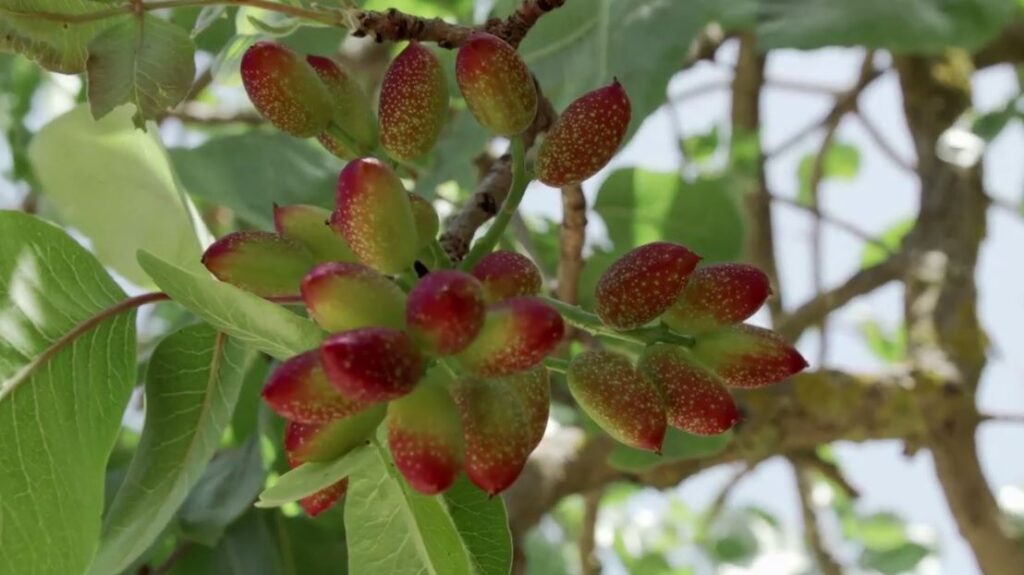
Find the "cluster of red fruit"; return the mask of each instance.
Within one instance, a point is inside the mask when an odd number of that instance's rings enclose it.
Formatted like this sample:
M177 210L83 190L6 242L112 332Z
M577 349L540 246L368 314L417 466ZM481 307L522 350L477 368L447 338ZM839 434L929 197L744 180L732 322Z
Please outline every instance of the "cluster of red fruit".
M437 254L438 216L428 201L408 192L395 172L371 153L400 162L422 157L435 145L448 113L447 81L435 55L421 44L411 43L391 64L382 83L376 120L368 98L335 61L317 56L305 58L278 44L263 41L249 48L241 63L244 86L258 111L280 129L299 137L313 137L348 162L339 175L333 211L305 205L275 207L275 232L237 232L220 239L204 253L204 265L220 279L267 298L302 299L311 318L330 334L319 347L285 361L273 372L262 393L267 405L288 420L284 447L291 465L333 460L372 439L383 421L394 464L413 488L428 495L443 492L462 474L491 495L512 485L545 431L550 399L548 371L542 363L564 338L562 315L541 297L541 274L529 259L514 252L491 252L466 272L449 269ZM740 324L762 304L769 292L765 275L745 265L712 266L693 272L700 258L681 246L656 242L631 251L608 270L597 287L598 316L610 328L630 332L659 318L678 333L699 336L692 347L650 341L637 370L626 357L607 351L590 351L576 357L567 371L570 389L582 407L616 439L638 448L659 450L668 423L694 433L719 434L737 422L738 412L725 386L752 387L772 383L804 367L803 358L771 332ZM578 183L605 167L620 145L630 121L630 103L618 82L581 96L564 111L539 148L534 167L536 178L554 187ZM478 32L459 47L455 78L470 111L484 127L501 136L515 137L527 130L537 114L539 94L531 73L514 48L495 36ZM346 491L346 478L300 502L311 515L329 508Z
M529 259L517 253L497 251L486 256L468 273L443 268L423 275L407 293L387 273L396 273L437 234L436 213L432 225L414 225L413 203L392 170L374 159L360 159L349 162L339 176L334 213L310 206L277 207L275 211L276 232L239 232L223 237L206 250L203 262L218 278L268 298L300 294L311 318L332 335L318 348L284 361L271 376L262 392L265 402L288 421L284 446L291 464L333 460L371 439L380 423L386 421L388 444L397 468L415 489L431 495L448 489L463 469L474 483L489 493L499 493L514 481L545 430L549 403L548 371L539 365L563 339L565 324L557 311L536 296L542 288L540 272ZM301 502L311 515L326 509L344 492L344 481Z
M695 336L690 346L673 343L654 343L645 348L636 367L626 356L606 350L589 351L575 357L568 369L569 387L575 399L600 427L622 443L641 449L660 451L667 425L698 435L716 435L731 429L741 417L728 388L756 388L776 383L804 369L808 365L800 353L772 331L742 323L760 308L771 292L767 276L755 267L735 263L711 265L695 270L700 258L685 247L665 242L656 242L636 248L619 259L601 277L596 288L597 311L603 323L621 332L640 328L657 319L677 334Z
M316 137L326 149L345 160L377 153L378 145L395 161L410 161L422 157L435 146L449 115L448 85L443 68L435 55L423 45L414 41L392 61L382 81L377 116L360 86L333 60L319 56L302 57L281 44L261 41L248 49L241 62L243 84L256 109L280 130L298 137ZM570 104L547 135L536 156L536 179L553 186L576 184L599 172L615 154L628 128L632 107L620 83L616 82L586 94ZM482 126L499 136L513 137L527 131L537 114L539 94L529 69L514 48L499 38L481 31L470 36L459 49L456 62L456 80L469 109Z

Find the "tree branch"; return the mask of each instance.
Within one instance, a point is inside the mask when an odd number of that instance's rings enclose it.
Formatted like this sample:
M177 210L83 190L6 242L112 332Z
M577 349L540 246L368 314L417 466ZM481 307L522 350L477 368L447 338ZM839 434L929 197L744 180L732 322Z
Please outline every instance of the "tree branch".
M859 270L847 279L842 285L818 295L795 310L782 316L775 329L788 341L797 341L805 330L817 323L819 319L844 306L855 298L869 293L892 281L900 279L904 271L907 259L902 252L894 255L877 265Z
M1013 537L984 477L977 454L976 433L980 417L976 409L974 394L986 361L985 338L977 318L977 289L974 276L981 243L985 234L987 205L980 165L964 168L943 162L934 152L941 135L971 106L970 65L951 53L946 60L905 57L896 58L904 100L904 109L918 156L918 173L921 183L921 205L916 224L907 241L911 256L906 275L905 319L907 325L909 355L922 388L918 398L919 410L926 415L927 441L932 453L937 474L960 532L971 546L981 570L988 575L1011 575L1020 572L1024 554Z
M813 482L809 473L809 469L798 457L790 458L799 496L805 540L812 553L821 575L843 575L842 568L828 549L822 534L818 519L816 507L812 498Z
M573 185L562 189L562 197L563 215L560 233L560 255L557 278L557 297L561 300L571 304L578 303L580 277L584 264L582 256L587 222L586 211L586 200L581 185Z
M505 493L513 532L522 534L533 525L561 498L574 493L583 493L614 481L627 480L657 488L671 488L695 473L724 463L743 462L753 464L778 454L798 453L835 440L862 441L874 439L918 438L924 433L919 412L915 408L913 382L908 376L897 375L859 376L836 372L812 372L795 376L787 393L761 390L744 394L742 403L747 417L736 429L733 441L722 453L705 458L672 462L638 473L628 473L611 467L606 461L615 443L605 436L588 437L580 428L567 427L545 440L532 456L519 480Z

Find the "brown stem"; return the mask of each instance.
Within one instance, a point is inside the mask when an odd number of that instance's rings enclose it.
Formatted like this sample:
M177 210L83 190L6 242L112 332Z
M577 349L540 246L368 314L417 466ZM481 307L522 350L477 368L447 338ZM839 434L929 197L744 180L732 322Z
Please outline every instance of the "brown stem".
M586 211L587 207L586 200L581 186L575 185L562 188L562 196L563 216L560 231L560 255L557 282L557 297L563 301L573 304L578 303L580 279L584 264L582 255L585 239L585 234L587 222Z
M829 551L822 535L815 506L812 497L813 482L809 476L809 468L797 458L791 458L791 463L795 478L800 501L805 539L808 546L811 550L819 570L824 575L843 575L843 570Z
M599 575L601 571L601 564L596 555L596 529L602 495L602 489L596 489L583 494L584 505L583 526L578 545L582 575Z

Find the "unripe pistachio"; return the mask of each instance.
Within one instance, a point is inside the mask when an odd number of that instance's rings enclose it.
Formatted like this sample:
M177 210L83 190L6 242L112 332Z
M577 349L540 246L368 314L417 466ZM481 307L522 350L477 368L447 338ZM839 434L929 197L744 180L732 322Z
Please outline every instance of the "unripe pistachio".
M625 91L616 80L610 85L588 93L573 102L563 113L548 133L537 154L536 167L537 178L542 182L553 187L563 187L580 183L594 175L608 164L620 146L629 126L631 115L631 104Z
M302 278L314 265L313 255L300 243L273 233L257 231L233 232L219 239L208 247L202 258L202 263L220 280L264 297L295 296L298 292Z
M667 242L653 242L634 249L624 255L609 267L598 281L596 288L596 311L604 323L619 330L627 330L640 327L660 316L678 299L686 284L687 278L696 266L700 258L685 247Z
M394 400L411 392L425 372L425 360L409 336L404 332L391 329L374 327L357 329L336 334L326 340L321 347L321 359L324 370L332 384L348 397L356 401L371 403Z
M243 56L241 63L241 75L246 92L259 113L279 129L294 136L305 138L315 136L326 128L332 117L332 107L329 92L314 70L304 58L281 44L265 41L252 45Z
M377 135L376 120L369 99L358 83L345 72L339 64L332 59L320 56L308 56L307 61L319 77L327 89L333 105L331 121L337 128L343 130L359 148L352 149L328 133L321 133L317 137L327 150L341 158L348 160L371 152L377 147Z
M431 150L438 139L447 117L449 97L447 83L444 72L438 59L428 48L417 42L412 42L390 65L382 81L379 105L379 130L381 144L388 153L398 159L408 161L418 158Z
M692 349L695 359L722 378L729 386L741 388L758 388L778 382L805 369L808 365L804 357L778 334L766 329L746 324L741 324L700 335Z
M729 263L701 267L689 277L686 287L680 297L664 315L662 319L671 328L682 333L697 334L741 322L753 315L763 304L771 292L768 276L757 268L746 264Z
M301 287L302 295L311 316L325 330L336 332L375 326L401 329L405 328L405 294L393 281L366 266L356 263L329 262L316 267L303 279Z
M618 441L635 448L659 452L666 432L667 420L664 402L658 389L649 381L642 377L626 356L610 351L600 350L584 352L574 358L566 375L570 391L582 409L606 432Z
M464 452L463 430L459 411L446 386L448 379L442 367L432 370L439 373L431 373L410 394L391 402L387 410L388 445L396 466L412 487L421 493L432 495L445 491L456 479L462 468Z
M353 401L342 394L328 381L320 363L320 350L313 350L294 357L280 364L273 372L262 390L262 398L274 412L289 420L307 424L322 423L349 416L365 409L366 405Z
M560 314L552 307L539 298L531 297L517 297L495 304L488 309L482 329L474 341L456 357L461 365L473 374L488 377L509 375L524 371L537 365L558 346L564 335L564 322Z
M496 303L513 297L538 295L542 288L542 278L539 270L534 262L524 255L516 252L499 250L485 256L472 268L472 274L483 284L485 297L488 303Z
M311 253L318 263L329 262L353 262L358 260L340 235L332 230L329 225L330 211L320 207L308 205L295 205L279 206L274 204L275 227L279 234L303 244Z
M682 347L664 344L658 344L645 349L638 366L644 377L655 384L661 391L665 400L668 423L675 428L697 435L716 435L731 429L740 419L740 413L731 395L720 378L697 362L690 352Z
M514 136L523 132L532 124L538 108L538 96L533 78L525 63L513 47L496 36L483 32L477 32L470 36L460 47L456 62L456 77L461 91L471 112L480 124L494 133L504 136Z
M393 171L378 160L371 158L361 158L348 163L339 175L336 196L336 209L332 215L331 226L343 236L350 248L363 263L381 272L390 274L409 269L415 260L420 245L409 197L401 181Z

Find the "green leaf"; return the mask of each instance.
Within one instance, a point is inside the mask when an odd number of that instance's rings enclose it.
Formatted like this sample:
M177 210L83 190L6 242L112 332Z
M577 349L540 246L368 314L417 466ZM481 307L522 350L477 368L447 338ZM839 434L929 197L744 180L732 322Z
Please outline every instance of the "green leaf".
M1022 100L1020 95L1011 99L1002 107L998 109L979 116L974 120L972 131L986 141L991 142L1009 125L1011 121L1022 119L1022 113L1017 109Z
M998 34L1016 9L1012 0L861 0L854 2L834 2L818 0L762 0L759 14L758 41L762 49L785 48L811 49L827 46L845 46L862 45L868 48L882 48L897 52L936 53L954 46L971 49L978 48Z
M876 571L885 575L893 575L910 571L922 560L932 554L931 550L925 546L911 542L889 550L879 551L868 549L861 555L859 563L862 567Z
M228 284L221 282L204 272L200 275L168 262L142 249L138 255L139 262L156 284L177 302L221 331L236 338L241 342L278 359L285 359L319 346L324 334L314 323L289 311L285 308Z
M868 268L886 261L891 253L898 251L904 239L913 228L916 222L912 219L906 219L895 223L880 236L881 243L888 248L888 252L880 246L873 243L869 243L865 245L861 260L861 264L862 268Z
M488 499L470 495L466 489L455 490L443 497L428 497L413 491L397 473L385 449L375 442L373 448L360 451L355 464L356 470L350 477L350 483L345 505L345 521L349 542L349 571L353 573L372 573L379 575L414 573L453 575L475 573L479 568L481 573L509 573L511 556L506 554L509 547L507 530L499 534L498 524L504 524L503 504L500 498ZM473 533L472 539L467 539L467 533Z
M275 517L259 510L251 510L231 526L215 547L211 549L201 545L190 545L187 550L174 564L168 575L276 575L285 573L281 553L275 541Z
M355 471L357 464L364 459L363 452L374 448L367 446L357 448L337 460L330 462L314 462L302 464L281 476L276 482L260 494L256 506L265 508L276 507L301 499L333 484Z
M719 148L720 140L719 126L716 124L708 132L691 136L684 139L681 143L682 149L687 160L703 165L710 161Z
M876 321L871 320L863 322L860 326L860 332L871 351L881 360L887 363L892 364L902 361L907 357L907 337L905 326L901 325L898 329L891 332L888 331Z
M182 329L164 339L158 346L149 362L146 381L146 422L140 442L123 485L118 492L104 521L101 544L92 568L93 574L116 573L125 569L155 541L196 483L218 447L220 438L230 421L247 365L255 356L239 343L205 325L199 324Z
M310 204L328 208L333 207L335 183L341 168L341 161L309 142L275 132L251 132L243 134L214 138L195 149L171 149L171 157L184 185L193 195L230 208L246 221L264 229L273 229L273 202L283 205Z
M630 134L636 130L646 117L664 104L668 82L679 70L696 35L713 15L714 1L612 0L571 1L542 18L522 43L520 52L545 89L545 94L559 110L584 93L605 85L618 78L629 94L633 110ZM519 5L518 0L503 0L496 13L507 15Z
M132 117L136 127L144 129L146 120L155 118L167 109L179 103L188 93L195 75L194 46L188 32L174 24L147 14L140 17L122 21L108 28L90 43L87 66L88 94L93 116L98 119L113 111L117 106L127 103L135 104L136 114Z
M124 408L136 379L134 312L121 313L92 326L70 340L61 339L99 313L121 302L125 296L94 257L57 227L21 212L5 211L0 216L0 314L0 435L4 444L0 451L0 564L6 573L83 573L91 561L99 535L107 458L114 447Z
M174 262L199 270L201 253L200 240L205 241L207 234L185 194L178 187L176 177L155 129L146 134L132 128L130 107L119 108L101 120L94 120L85 106L81 106L47 124L33 139L29 152L34 169L40 180L45 197L53 204L66 224L80 232L90 240L94 252L103 263L138 285L149 286L153 284L135 261L135 250L142 248Z
M0 51L12 51L20 53L36 61L43 67L53 71L71 74L85 71L90 41L105 28L128 18L127 14L111 18L81 22L62 21L60 16L72 17L109 9L112 5L108 2L85 0L0 0ZM59 16L47 18L43 14Z
M849 181L855 178L860 169L860 152L854 145L838 142L829 146L826 152L822 169L822 180L839 179ZM798 178L800 185L798 196L798 201L805 205L811 205L811 187L815 158L815 154L809 154L803 157L798 167Z
M843 536L862 545L867 549L878 552L894 550L903 546L908 542L907 538L905 521L896 514L885 512L880 512L863 517L856 516L845 518L842 522Z
M618 469L635 472L643 471L661 465L677 461L702 458L717 454L724 450L732 439L732 433L729 432L715 436L696 436L670 427L665 438L660 456L651 452L634 449L623 445L617 445L607 459L609 464Z
M178 514L179 527L183 537L212 547L221 537L227 527L251 508L254 500L264 485L266 473L260 451L261 446L258 436L252 436L242 446L222 451L206 466L203 475L182 504Z
M476 487L463 475L456 482L443 496L448 512L461 535L470 554L477 575L507 575L510 571L512 559L512 540L506 510L500 498L492 498Z
M742 253L744 238L744 226L738 200L731 191L729 179L701 179L691 183L685 182L675 173L663 173L632 168L615 171L603 184L598 194L595 209L607 225L610 237L617 251L624 251L648 242L662 240L676 242L686 246L710 261L726 261L738 259Z

